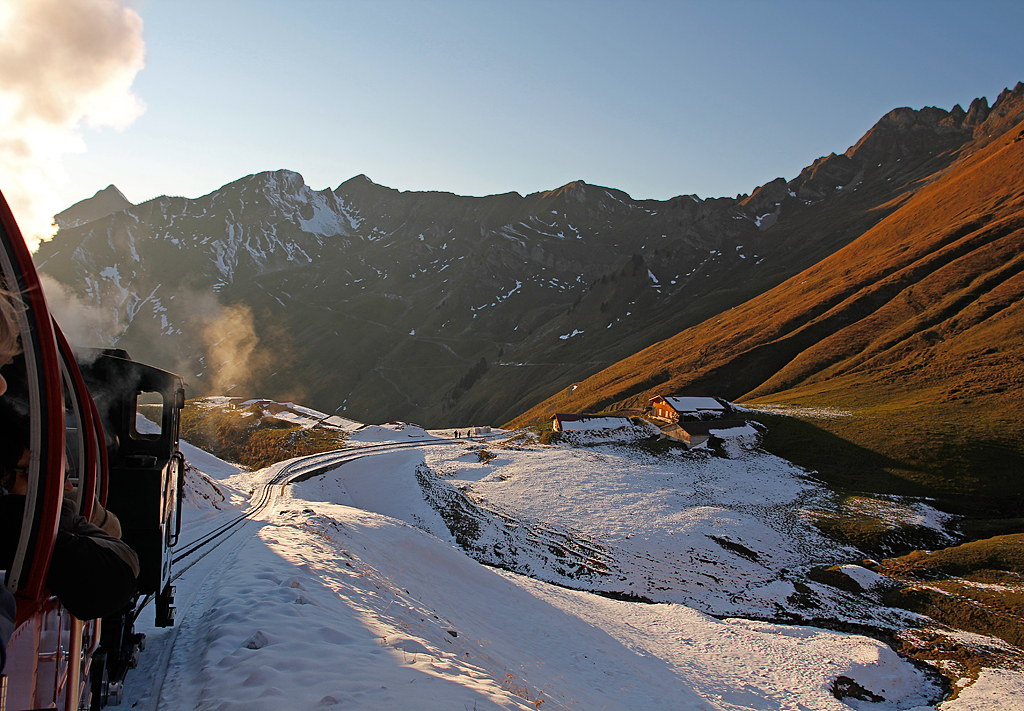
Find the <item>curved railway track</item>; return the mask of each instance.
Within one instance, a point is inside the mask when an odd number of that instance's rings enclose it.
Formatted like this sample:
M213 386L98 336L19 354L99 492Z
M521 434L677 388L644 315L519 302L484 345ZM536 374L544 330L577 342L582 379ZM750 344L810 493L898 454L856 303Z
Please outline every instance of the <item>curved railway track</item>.
M483 441L498 436L505 436L506 432L473 440L428 439L405 442L387 442L370 444L357 448L336 450L298 458L289 462L278 471L271 480L265 483L248 510L200 537L180 547L182 551L174 556L172 563L177 565L225 536L229 537L242 522L252 519L264 510L271 500L274 486L284 486L292 482L318 475L343 464L368 456L383 454L397 449L474 441ZM206 554L205 553L189 561L186 566L174 574L172 582L178 578Z
M315 476L355 460L409 448L437 445L483 442L510 434L503 432L468 440L438 439L419 439L406 442L387 442L367 444L357 448L341 449L295 459L284 464L252 497L250 508L188 542L180 545L171 562L176 570L171 579L172 583L203 560L245 527L245 523L258 517L274 499L274 488ZM192 626L198 610L206 604L206 585L201 585L184 600L182 624L171 628L169 638L163 642L148 672L152 684L146 696L136 702L136 706L147 711L157 711L175 706L173 701L168 705L162 697L175 644L183 628ZM226 550L222 559L232 556L245 542L240 539L234 550ZM216 561L205 567L210 569L207 573L216 577L216 568L221 566ZM151 595L136 609L136 616L153 599Z
M249 509L188 543L181 545L172 560L175 568L185 561L186 565L173 575L171 582L176 580L218 545L235 532L242 523L259 515L271 501L274 486L281 486L320 474L347 463L364 457L382 454L399 449L414 447L488 440L508 433L496 433L476 440L427 439L405 442L387 442L368 444L357 448L336 450L297 458L285 464L270 481L266 482L255 496ZM148 598L139 610L148 602ZM205 551L197 556L200 551Z

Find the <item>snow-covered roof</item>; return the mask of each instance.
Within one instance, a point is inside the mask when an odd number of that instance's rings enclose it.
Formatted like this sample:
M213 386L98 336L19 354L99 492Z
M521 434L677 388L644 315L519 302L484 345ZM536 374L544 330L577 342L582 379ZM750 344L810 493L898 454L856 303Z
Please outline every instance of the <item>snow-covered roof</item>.
M703 397L692 396L688 397L663 397L662 399L678 412L683 413L716 412L725 412L725 407L713 397Z
M715 423L711 422L712 427L709 430L709 434L721 438L729 438L740 437L755 436L759 433L753 427L745 423L739 426L733 425L724 428L720 427L714 427Z
M563 430L579 431L590 430L616 429L630 426L629 418L614 416L567 414L556 414L553 418L558 420Z
M344 429L344 430L353 431L365 426L363 423L336 415L333 415L323 420L323 423Z
M210 406L231 407L242 412L257 409L262 417L270 416L274 418L306 429L317 426L352 431L364 426L362 423L335 415L329 416L323 412L291 402L281 402L264 398L256 398L246 399L238 397L210 396L202 399Z

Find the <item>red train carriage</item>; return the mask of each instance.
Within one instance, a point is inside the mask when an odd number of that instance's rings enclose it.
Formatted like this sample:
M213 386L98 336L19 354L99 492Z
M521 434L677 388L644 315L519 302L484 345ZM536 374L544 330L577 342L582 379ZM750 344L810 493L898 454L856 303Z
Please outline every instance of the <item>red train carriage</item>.
M173 625L170 551L180 530L184 462L178 448L179 415L184 399L183 382L176 375L132 361L124 351L108 350L72 352L49 312L28 250L5 200L0 194L0 275L7 289L20 295L25 308L19 317L23 353L1 369L9 388L5 398L16 399L28 412L31 452L24 515L13 558L3 582L17 600L16 626L7 648L7 662L0 683L0 707L9 711L46 708L99 708L113 697L141 647L143 637L135 633L132 625L145 603L155 597L157 626ZM121 519L122 540L134 549L139 559L138 591L128 607L101 620L80 621L70 614L45 586L55 543L66 475L76 487L73 496L79 513L88 519L95 499ZM139 413L145 413L155 424L139 429Z

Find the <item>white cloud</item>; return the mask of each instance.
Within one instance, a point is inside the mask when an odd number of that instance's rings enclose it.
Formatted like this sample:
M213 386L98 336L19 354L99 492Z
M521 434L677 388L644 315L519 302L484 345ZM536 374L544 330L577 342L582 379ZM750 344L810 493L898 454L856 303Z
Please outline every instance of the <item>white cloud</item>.
M65 177L62 160L65 153L85 150L82 126L126 128L144 111L144 104L130 91L133 80L144 65L143 23L139 14L115 0L0 0L0 137L0 186L31 248L53 234L52 215L67 206L61 204L55 188Z

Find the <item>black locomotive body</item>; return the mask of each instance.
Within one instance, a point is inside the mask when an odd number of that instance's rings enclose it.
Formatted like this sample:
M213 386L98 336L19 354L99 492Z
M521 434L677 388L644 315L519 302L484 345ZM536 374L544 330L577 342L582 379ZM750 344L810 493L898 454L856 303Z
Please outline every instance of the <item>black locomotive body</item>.
M179 376L132 360L124 350L107 349L99 351L78 351L77 360L84 380L97 407L105 436L108 490L106 508L119 516L122 532L121 537L138 554L140 570L135 605L118 616L104 618L101 641L95 660L92 691L97 700L117 700L125 673L134 666L145 639L134 631L134 621L147 601L155 599L155 626L164 627L174 625L174 590L170 582L172 570L172 551L180 533L185 478L184 459L179 449L180 412L184 404L184 385Z

